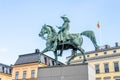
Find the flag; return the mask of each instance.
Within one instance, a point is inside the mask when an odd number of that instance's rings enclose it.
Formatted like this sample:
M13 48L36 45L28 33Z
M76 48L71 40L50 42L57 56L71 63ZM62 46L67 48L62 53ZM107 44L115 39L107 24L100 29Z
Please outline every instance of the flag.
M100 22L98 20L97 27L98 28L100 28Z

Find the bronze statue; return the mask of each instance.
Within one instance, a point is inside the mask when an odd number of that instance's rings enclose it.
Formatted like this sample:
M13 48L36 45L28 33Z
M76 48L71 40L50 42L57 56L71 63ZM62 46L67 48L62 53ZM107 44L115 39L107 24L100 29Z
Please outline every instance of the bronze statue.
M93 32L94 31L85 31L81 33L76 34L72 33L74 34L69 33L69 22L70 22L68 18L65 16L60 17L64 20L64 22L63 24L60 28L59 26L60 30L58 33L57 33L55 29L52 26L44 24L42 27L41 32L40 30L39 36L46 40L46 48L42 51L39 53L42 54L49 51L53 51L55 56L56 63L59 64L58 61L58 56L62 56L63 50L72 49L73 51L73 56L72 54L70 58L67 63L68 64L70 64L70 62L73 58L77 56L77 51L78 49L83 56L83 62L87 61L86 60L85 54L84 53L84 49L81 48L81 46L83 42L83 40L82 35L83 35L89 38L92 42L95 48L98 48L98 46L96 42L95 36ZM45 34L47 34L46 38L45 35ZM39 57L39 61L40 63L40 59ZM60 53L57 52L60 51Z
M62 42L63 42L70 39L68 35L69 35L69 24L70 22L68 18L65 16L65 15L60 17L63 19L64 23L62 24L63 25L57 28L60 29L58 33L58 40Z

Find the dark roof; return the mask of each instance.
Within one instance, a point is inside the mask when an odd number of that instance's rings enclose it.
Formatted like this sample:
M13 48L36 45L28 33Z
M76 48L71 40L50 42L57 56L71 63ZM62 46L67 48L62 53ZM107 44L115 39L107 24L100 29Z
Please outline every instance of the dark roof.
M11 67L11 66L1 63L0 64L1 66L10 67Z
M29 54L19 55L19 57L16 62L15 65L20 64L31 63L38 62L38 58L39 54L37 53L33 53Z
M29 53L31 54L27 54L19 55L19 57L15 63L15 65L24 64L33 63L38 62L39 57L39 53ZM54 61L56 60L44 54L43 55L43 56L48 57L50 59L54 60ZM62 64L64 63L59 62Z

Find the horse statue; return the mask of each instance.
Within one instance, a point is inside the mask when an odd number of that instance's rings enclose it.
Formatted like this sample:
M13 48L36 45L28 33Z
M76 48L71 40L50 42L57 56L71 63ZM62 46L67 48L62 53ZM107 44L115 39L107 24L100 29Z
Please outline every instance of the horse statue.
M80 51L80 52L83 56L83 62L87 61L86 60L85 54L84 53L84 49L81 48L82 42L83 44L83 39L82 37L83 35L89 38L92 42L95 48L98 48L98 46L96 42L95 36L93 32L94 31L84 31L81 33L75 34L71 34L71 32L68 36L70 37L70 39L64 42L60 42L58 39L58 35L59 35L52 26L44 24L42 27L41 32L40 30L39 36L45 40L46 40L46 48L44 50L39 53L42 54L49 51L53 51L54 53L55 58L57 65L58 63L58 56L62 56L62 51L64 50L71 49L73 50L73 53L67 62L67 64L70 64L70 62L73 58L77 56L77 50ZM61 51L59 54L58 51L59 50ZM40 59L39 57L39 61L40 63Z

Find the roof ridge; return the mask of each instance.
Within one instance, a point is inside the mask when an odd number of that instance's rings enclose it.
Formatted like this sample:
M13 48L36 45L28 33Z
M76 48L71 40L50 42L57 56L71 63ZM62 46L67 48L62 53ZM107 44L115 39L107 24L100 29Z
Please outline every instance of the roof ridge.
M28 53L26 54L19 55L19 57L24 56L32 55L37 54L39 53Z

